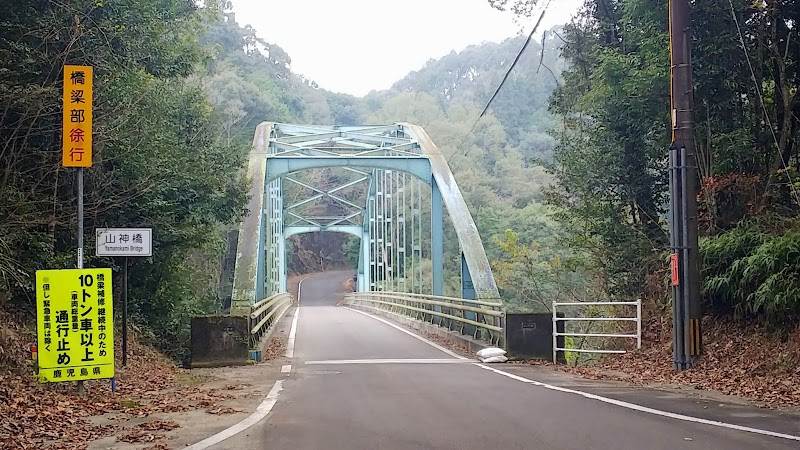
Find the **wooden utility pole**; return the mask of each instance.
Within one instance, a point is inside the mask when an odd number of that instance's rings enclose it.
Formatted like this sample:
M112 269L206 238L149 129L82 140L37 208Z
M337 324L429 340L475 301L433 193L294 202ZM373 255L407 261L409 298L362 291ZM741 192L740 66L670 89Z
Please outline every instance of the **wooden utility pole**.
M669 0L669 27L671 64L670 71L672 134L672 142L669 153L670 170L670 236L672 255L670 259L671 263L673 307L673 348L675 368L680 371L690 368L702 353L701 311L699 282L697 205L696 201L697 185L697 162L694 135L692 74L690 40L689 0Z

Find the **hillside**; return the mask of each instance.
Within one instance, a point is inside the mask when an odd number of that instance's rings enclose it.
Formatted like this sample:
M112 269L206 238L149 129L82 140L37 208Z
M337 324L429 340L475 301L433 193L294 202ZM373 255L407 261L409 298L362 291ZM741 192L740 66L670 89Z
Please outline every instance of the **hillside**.
M563 27L557 27L543 33L544 45L533 39L521 55L513 71L492 103L491 112L504 127L510 144L519 147L526 158L536 157L550 160L552 147L556 144L551 135L556 123L555 117L548 110L550 95L561 81L561 73L566 66L561 54L562 43L558 36ZM423 68L410 73L403 79L394 84L388 95L403 92L424 92L432 95L447 108L457 105L471 105L483 107L491 97L525 42L526 36L518 36L499 43L486 43L471 46L459 52L452 52L441 59L429 61Z

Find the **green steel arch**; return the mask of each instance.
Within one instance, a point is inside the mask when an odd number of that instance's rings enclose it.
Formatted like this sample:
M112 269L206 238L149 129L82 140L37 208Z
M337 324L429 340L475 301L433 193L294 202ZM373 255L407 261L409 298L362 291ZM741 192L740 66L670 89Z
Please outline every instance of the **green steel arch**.
M286 238L295 234L327 230L347 233L361 237L358 290L390 290L422 293L423 264L422 231L422 184L430 186L430 249L430 294L443 294L443 208L447 208L459 242L461 257L461 294L463 298L500 300L499 293L478 231L445 158L424 130L419 126L407 123L372 126L310 126L266 122L257 126L247 172L250 184L249 212L240 225L234 273L231 314L244 310L255 302L286 289ZM334 187L317 187L297 176L307 170L339 167L355 177ZM337 204L343 212L333 215L315 215L302 212L303 206L323 199ZM307 191L308 197L288 205L285 201L285 188L289 185ZM364 201L359 205L340 193L363 183Z

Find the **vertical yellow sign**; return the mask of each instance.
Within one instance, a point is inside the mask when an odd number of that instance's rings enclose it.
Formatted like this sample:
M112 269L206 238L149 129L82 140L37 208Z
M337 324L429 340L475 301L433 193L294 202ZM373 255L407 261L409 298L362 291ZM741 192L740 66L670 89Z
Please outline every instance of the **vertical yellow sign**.
M114 378L113 303L111 269L68 269L64 270L41 270L36 272L37 298L37 322L39 379L43 382L64 382L95 379Z
M62 149L62 163L64 167L92 167L92 138L93 68L89 66L68 66L64 66L63 103L63 126Z

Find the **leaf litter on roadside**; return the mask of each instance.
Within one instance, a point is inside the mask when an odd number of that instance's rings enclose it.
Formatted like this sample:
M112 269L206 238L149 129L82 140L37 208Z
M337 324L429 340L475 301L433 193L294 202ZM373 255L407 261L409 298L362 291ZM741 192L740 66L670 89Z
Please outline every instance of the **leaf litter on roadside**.
M800 328L786 338L765 333L754 326L745 326L730 321L706 318L703 323L704 333L704 352L697 364L691 370L676 372L673 368L672 347L663 341L669 338L669 332L663 332L660 321L652 320L643 330L643 349L624 354L609 356L594 366L584 367L559 366L560 369L594 379L610 379L641 385L660 383L687 387L741 397L763 407L800 407Z
M41 384L34 379L32 369L25 366L25 352L18 352L10 362L7 354L0 368L0 446L3 450L30 449L54 449L75 450L87 448L89 442L116 434L120 439L147 442L160 439L156 431L171 431L179 425L175 422L157 420L126 429L122 424L132 417L148 417L154 414L186 411L193 408L219 409L217 403L234 397L219 390L185 385L176 380L176 376L187 371L178 368L158 352L133 340L129 345L128 366L123 368L118 360L116 370L118 392L112 392L110 380L94 380L85 382L87 395L81 399L75 392L75 383ZM105 414L108 425L93 424L88 418ZM20 330L20 342L34 342L35 337ZM118 341L115 354L120 355L121 349Z

